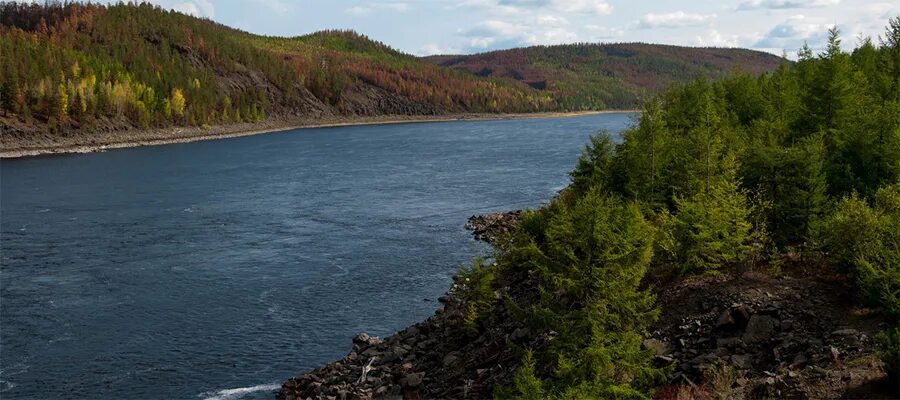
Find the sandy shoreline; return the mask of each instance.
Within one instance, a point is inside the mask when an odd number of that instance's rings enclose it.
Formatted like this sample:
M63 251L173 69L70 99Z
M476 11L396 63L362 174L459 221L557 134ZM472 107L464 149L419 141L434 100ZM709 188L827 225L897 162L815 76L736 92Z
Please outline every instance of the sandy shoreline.
M174 127L170 128L126 131L98 135L90 138L89 144L76 143L80 138L59 138L60 142L46 145L29 145L6 149L7 142L0 151L0 158L17 158L53 154L86 153L122 148L159 145L228 138L278 132L299 129L392 124L463 121L555 118L618 113L636 112L638 110L608 110L610 111L554 112L515 114L458 114L431 116L391 116L340 118L331 120L286 120L215 126L205 130L194 127Z

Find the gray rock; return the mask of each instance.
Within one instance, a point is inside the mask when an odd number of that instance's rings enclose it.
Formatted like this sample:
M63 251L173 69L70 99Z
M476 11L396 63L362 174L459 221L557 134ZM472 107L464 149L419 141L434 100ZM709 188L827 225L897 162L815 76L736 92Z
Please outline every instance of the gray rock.
M452 365L457 361L458 357L453 353L447 355L443 358L442 363L444 367L448 367Z
M782 331L786 331L790 330L795 327L794 326L795 323L791 320L782 320L780 323L780 328Z
M670 346L665 342L661 341L657 339L650 338L643 341L643 347L646 349L650 349L654 350L656 356L660 356L667 355L670 351Z
M401 379L400 384L405 388L413 389L420 386L424 377L424 373L412 373L404 375Z
M716 343L717 347L722 348L729 348L736 347L740 342L740 338L734 337L728 338L717 338Z
M831 333L832 336L856 336L860 333L855 329L840 329L842 330L837 330Z
M733 355L731 358L731 362L736 368L741 369L750 369L752 366L752 356L745 354L738 355Z
M775 329L775 319L766 315L754 315L749 320L743 336L742 337L742 341L747 344L754 344L768 341L774 333Z
M724 328L733 326L736 322L731 314L731 309L722 312L719 316L716 323L716 328Z
M382 341L380 338L371 336L366 333L360 333L355 336L353 340L353 344L362 347L366 347L378 344Z
M802 354L797 354L799 355L796 355L789 367L789 368L794 369L800 369L804 368L807 364L808 363L808 359Z

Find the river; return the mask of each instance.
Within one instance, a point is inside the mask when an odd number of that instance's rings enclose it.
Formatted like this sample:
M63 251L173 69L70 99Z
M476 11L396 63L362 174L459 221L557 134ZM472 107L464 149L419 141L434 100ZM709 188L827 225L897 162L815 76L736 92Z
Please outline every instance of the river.
M633 114L620 113L565 118L401 124L307 129L227 139L117 150L101 153L10 159L0 162L0 398L39 398L270 399L282 380L345 355L358 331L383 336L432 315L458 267L490 249L474 241L463 226L470 214L538 206L563 187L588 136L602 128L617 133L632 123Z

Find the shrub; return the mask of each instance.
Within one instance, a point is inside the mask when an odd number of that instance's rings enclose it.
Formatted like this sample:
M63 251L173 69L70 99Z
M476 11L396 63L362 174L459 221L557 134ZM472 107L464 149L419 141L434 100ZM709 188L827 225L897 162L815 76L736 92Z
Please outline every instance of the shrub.
M895 390L900 390L900 328L895 327L880 333L876 338L878 345L878 354L885 365L885 369L887 373L889 382Z
M486 265L482 259L476 258L473 262L471 267L467 268L461 268L457 275L458 279L457 288L460 299L464 302L466 313L464 320L465 326L471 332L476 332L478 329L477 323L484 316L489 314L496 299L492 285L497 275L494 266Z
M900 317L900 183L879 189L876 193L873 208L864 200L855 195L845 198L838 203L834 212L825 219L819 228L820 241L831 262L851 275L865 300L877 307L895 320Z

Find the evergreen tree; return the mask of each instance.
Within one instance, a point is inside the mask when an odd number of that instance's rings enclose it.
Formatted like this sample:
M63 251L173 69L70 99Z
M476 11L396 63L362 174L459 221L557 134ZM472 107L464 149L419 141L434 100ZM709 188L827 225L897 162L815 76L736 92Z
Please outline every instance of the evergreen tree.
M748 260L751 250L750 244L752 226L749 220L751 211L745 191L739 187L739 180L735 170L736 166L725 166L723 174L711 182L709 189L700 192L688 198L677 197L672 234L675 245L673 257L676 261L682 274L712 272L725 266L741 264Z
M613 162L615 151L612 137L607 131L602 131L590 137L590 144L586 145L577 163L575 170L570 173L572 180L571 189L580 194L585 194L591 187L606 188L610 188L613 180Z
M527 362L517 388L523 396L545 393L552 397L569 398L641 398L646 396L652 383L662 377L660 371L651 367L652 352L641 349L642 336L657 314L650 291L638 289L652 255L651 227L643 218L638 206L607 196L598 188L593 188L571 208L563 207L551 219L545 233L545 241L539 248L532 246L531 267L540 284L541 300L534 306L529 318L541 330L556 332L548 353L541 356L553 366L552 377L546 377L539 391L530 376Z

